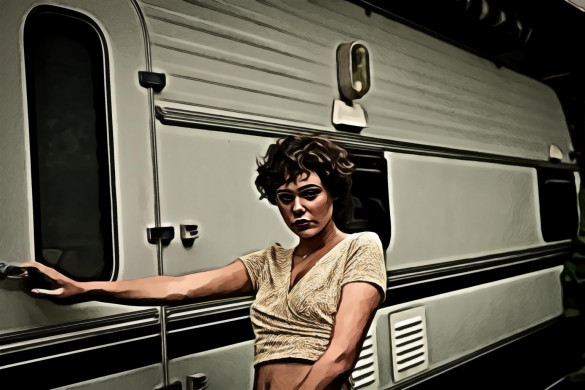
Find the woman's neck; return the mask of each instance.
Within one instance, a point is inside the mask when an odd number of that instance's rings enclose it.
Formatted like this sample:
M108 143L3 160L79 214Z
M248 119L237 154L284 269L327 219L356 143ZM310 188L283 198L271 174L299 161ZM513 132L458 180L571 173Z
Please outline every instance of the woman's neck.
M301 238L297 247L300 253L303 253L317 250L331 243L337 243L335 242L338 238L342 238L346 235L338 229L334 222L332 218L323 229L316 235L312 237L308 238Z

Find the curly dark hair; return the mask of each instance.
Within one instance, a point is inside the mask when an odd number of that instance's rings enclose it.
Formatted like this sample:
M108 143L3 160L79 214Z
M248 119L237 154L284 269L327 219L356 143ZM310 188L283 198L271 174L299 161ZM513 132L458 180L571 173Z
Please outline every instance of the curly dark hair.
M258 168L258 176L254 182L261 195L260 199L267 198L271 204L276 205L276 189L282 185L293 182L301 175L310 175L310 172L316 172L327 191L337 200L341 199L348 193L351 186L351 177L354 167L346 150L325 137L317 136L292 135L281 139L269 146L265 158L257 160Z

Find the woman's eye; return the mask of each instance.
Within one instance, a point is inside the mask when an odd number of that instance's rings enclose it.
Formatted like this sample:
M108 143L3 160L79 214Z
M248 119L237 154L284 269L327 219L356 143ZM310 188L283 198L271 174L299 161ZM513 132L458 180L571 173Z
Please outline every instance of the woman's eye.
M285 203L289 203L293 200L293 196L289 194L279 194L278 196L277 194L277 199L282 203L287 204Z
M305 199L309 199L310 200L316 198L320 193L320 191L316 190L310 190L312 191L307 191L302 193L302 195Z

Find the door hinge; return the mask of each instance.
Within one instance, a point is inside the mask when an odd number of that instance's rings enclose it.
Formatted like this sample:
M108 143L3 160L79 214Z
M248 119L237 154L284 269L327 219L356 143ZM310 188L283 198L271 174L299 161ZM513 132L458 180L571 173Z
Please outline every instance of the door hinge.
M162 245L167 246L174 239L175 233L173 226L166 226L160 227L147 228L147 239L150 244L156 244L160 241Z
M139 82L142 87L147 88L152 88L154 92L160 92L165 88L166 84L166 75L163 73L159 73L144 71L139 71Z

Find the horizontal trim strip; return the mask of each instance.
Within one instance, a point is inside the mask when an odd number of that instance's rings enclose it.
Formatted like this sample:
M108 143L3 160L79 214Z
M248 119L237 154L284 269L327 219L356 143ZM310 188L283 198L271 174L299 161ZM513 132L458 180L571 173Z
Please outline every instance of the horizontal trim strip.
M205 327L223 324L229 322L243 320L251 318L248 315L226 319L213 322L204 324L190 326L190 327L175 329L167 332L167 334L177 333L182 332L188 331L200 328Z
M408 284L395 284L389 281L386 300L381 307L386 307L404 303L449 292L489 283L525 274L555 267L564 263L571 256L567 254L538 258L538 259L502 265L495 268L479 269L474 271L457 274L451 274L438 278L419 280L417 282Z
M52 343L48 343L38 346L30 346L26 348L7 350L0 353L0 368L16 364L25 361L32 361L45 359L55 355L70 354L114 344L124 343L137 338L144 337L160 337L160 327L157 323L145 326L128 328L111 332L106 332L89 336L68 340L60 340ZM159 347L156 351L152 351L160 353Z
M174 333L183 329L213 326L213 324L219 323L241 317L249 317L250 308L249 306L235 310L228 310L218 311L209 315L185 318L181 321L177 321L169 322L167 328L167 333Z
M26 388L45 389L63 386L138 368L161 362L161 337L157 334L135 337L121 342L96 345L95 347L66 353L52 353L42 358L24 360L19 358L17 362L27 362L17 365L11 365L6 368L0 368L1 387L9 389Z
M206 324L197 325L168 332L167 337L167 351L169 359L172 359L196 353L214 349L254 339L254 335L248 315L235 318L221 320Z
M238 133L253 135L277 137L298 134L312 135L317 132L326 133L331 139L339 142L349 147L356 147L410 154L495 163L509 165L533 167L550 167L574 171L578 170L577 164L557 163L465 150L418 144L380 138L363 136L341 131L332 131L324 126L317 129L313 129L302 126L296 126L266 122L256 120L209 114L204 114L193 111L166 107L155 106L156 118L162 123L168 125Z
M394 285L407 284L420 281L469 272L475 272L487 269L506 266L528 261L534 261L553 256L559 256L573 253L572 243L568 242L559 244L525 250L513 251L492 255L463 259L455 261L447 262L416 267L412 267L399 270L392 270L388 272L388 283Z
M154 335L150 335L139 337L133 339L110 343L91 347L83 349L46 356L25 361L21 361L6 365L1 367L0 369L7 369L28 364L33 363L39 362L44 360L53 359L78 353L84 352L91 351L101 348L105 348L116 345L120 345L125 343L138 341L148 339L148 338L159 337L155 333Z
M149 324L150 320L138 320L131 322L97 328L75 332L62 334L57 334L45 337L37 338L5 345L0 347L0 354L34 348L40 346L45 346L57 343L75 340L89 336L105 334L131 328L132 329Z
M109 331L118 331L139 326L155 324L159 323L159 312L157 308L152 308L136 312L120 314L98 318L36 328L12 332L0 335L0 354L6 351L13 349L12 346L39 345L45 344L45 342L54 343L57 338L61 341L67 341L71 339L76 339L82 336L91 336L97 334L102 334Z
M215 314L242 309L248 309L253 301L253 297L242 297L244 298L229 299L222 301L205 302L191 305L172 307L167 308L167 320L170 322L183 320L191 318ZM223 302L228 302L224 304Z
M288 123L293 122L299 123L303 126L312 125L316 130L321 130L324 128L318 123L310 123L306 121L293 119L271 115L252 112L216 106L205 104L197 103L160 96L156 101L172 103L201 108L209 109L249 116L265 118L269 120L273 120L284 121ZM215 117L218 115L211 114L210 113L211 117ZM206 115L200 112L199 115L205 116ZM245 120L242 118L237 118L240 120ZM193 126L186 126L189 127L195 127Z

